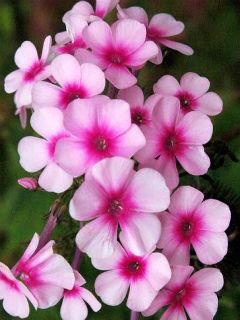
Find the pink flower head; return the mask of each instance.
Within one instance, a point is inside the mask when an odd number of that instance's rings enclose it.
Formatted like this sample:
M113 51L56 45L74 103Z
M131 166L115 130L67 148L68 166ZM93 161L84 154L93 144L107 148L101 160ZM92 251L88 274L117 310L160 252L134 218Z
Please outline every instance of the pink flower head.
M155 43L151 41L146 41L146 29L144 25L135 20L129 19L125 19L116 22L110 27L105 21L95 21L88 27L84 29L83 34L84 42L92 49L94 60L102 69L106 70L105 73L106 78L118 89L124 89L133 86L137 81L136 77L130 72L128 68L138 68L145 64L150 59L157 55L158 49Z
M155 58L151 60L154 63L159 64L163 61L163 57L161 49L161 45L178 51L183 54L192 56L193 52L192 48L187 45L171 40L171 37L178 35L182 33L184 29L184 25L182 22L178 21L171 15L164 13L154 15L150 21L150 23L146 12L143 8L139 7L131 7L126 9L122 9L119 5L118 8L118 18L123 19L129 18L134 19L144 24L147 30L147 39L154 41L158 46L158 54Z
M135 255L125 245L125 249L119 244L117 244L113 255L104 259L92 259L92 263L97 269L104 270L108 270L97 277L95 284L95 291L101 298L103 302L109 305L114 306L121 304L125 298L129 289L127 305L131 310L140 312L145 310L149 307L161 288L163 288L171 278L171 270L168 262L166 258L163 254L151 251L145 255Z
M191 276L194 268L190 266L174 266L172 269L172 277L164 289L160 291L158 295L153 302L149 309L143 312L144 316L150 316L156 312L164 306L169 305L169 306L162 316L160 320L187 320L185 310L191 320L212 320L217 312L218 304L218 299L215 292L219 291L223 286L223 277L220 271L214 268L205 268L198 271Z
M26 177L18 179L18 184L24 188L25 189L32 190L30 191L35 190L38 188L38 182L35 178L29 177Z
M118 98L122 99L128 102L130 106L131 110L131 116L132 122L141 127L142 126L147 125L151 122L152 114L153 109L155 106L159 101L161 97L160 95L153 95L148 98L144 104L144 96L143 92L140 87L139 88L136 84L135 86L122 90L120 90L118 94Z
M151 169L142 169L137 172L133 171L134 161L125 158L116 157L105 159L95 165L88 173L84 182L76 192L70 203L70 213L73 218L82 221L94 220L82 227L75 239L80 250L87 253L90 257L103 258L111 255L116 247L118 226L120 226L121 230L120 237L127 242L129 247L134 254L141 254L154 248L159 239L161 228L160 223L155 213L165 210L169 204L169 191L165 184L164 180L158 172Z
M173 77L169 75L166 75L160 78L154 86L154 92L163 96L173 96L178 98L180 102L181 108L182 113L185 114L190 111L197 110L202 112L210 116L213 116L218 114L222 111L223 103L220 97L216 93L212 92L207 92L209 89L210 83L208 79L197 74L192 72L188 72L181 77L180 83Z
M53 252L54 241L49 241L43 248L38 251L39 237L36 233L23 255L13 269L15 276L19 276L37 300L39 308L44 309L56 305L62 297L64 289L72 290L74 283L74 275L71 267L63 257Z
M22 282L17 280L12 273L8 267L2 263L0 263L0 299L3 300L3 307L5 311L13 317L26 318L29 316L29 308L28 299L32 303L35 309L37 309L38 305L37 301L32 294Z
M64 320L85 320L88 315L88 311L85 301L89 304L94 312L98 312L101 308L101 304L98 301L90 291L82 287L86 282L82 276L76 271L74 271L75 279L74 287L70 290L64 289L64 295L63 300L61 308L61 318Z
M56 146L56 159L58 163L65 171L74 176L79 176L85 173L88 168L104 158L116 155L126 157L131 157L145 145L145 138L142 132L135 124L131 124L131 118L129 105L125 101L119 100L111 100L105 96L101 96L90 99L77 100L71 103L65 113L64 123L66 128L74 137L66 138L59 141Z
M135 155L136 159L141 163L159 170L163 175L166 180L168 186L171 190L179 184L179 177L176 165L176 160L178 160L184 169L189 173L193 175L202 175L206 173L210 165L210 159L204 151L203 145L209 141L212 135L213 127L209 118L200 112L196 111L190 112L183 117L179 117L180 109L180 104L178 99L174 97L165 97L160 100L158 105L154 108L151 125L143 129L147 142L144 148ZM153 160L158 157L158 160Z
M52 40L49 35L45 40L43 46L42 54L40 59L39 59L37 51L34 45L29 41L23 42L16 52L15 57L15 62L19 69L9 74L5 79L5 92L10 93L16 92L15 97L15 101L17 108L31 105L32 101L32 90L33 86L37 81L47 79L51 74L49 66L47 65L47 61L51 47Z
M227 252L228 244L228 239L225 231L229 226L231 214L228 206L218 200L210 199L203 201L204 195L196 189L189 186L184 186L177 189L172 195L170 205L167 212L163 212L159 216L162 226L162 233L157 247L163 248L163 252L168 258L172 264L188 265L190 261L190 245L192 245L199 260L205 264L213 264L217 263L223 259Z
M80 65L76 58L68 54L63 54L53 59L51 66L52 75L57 82L61 87L48 82L41 81L36 84L33 89L33 106L35 109L48 106L49 107L57 107L61 109L66 109L69 103L78 98L88 98L102 93L105 86L105 79L104 74L98 66L88 63Z
M32 136L24 137L19 143L18 148L18 152L20 156L20 164L27 172L36 172L44 168L44 169L40 175L38 182L42 188L49 192L53 192L60 193L68 189L72 185L73 178L61 168L58 165L55 160L55 146L58 141L63 138L69 136L63 125L63 115L61 111L55 108L42 108L35 111L32 116L30 121L32 127L42 138Z

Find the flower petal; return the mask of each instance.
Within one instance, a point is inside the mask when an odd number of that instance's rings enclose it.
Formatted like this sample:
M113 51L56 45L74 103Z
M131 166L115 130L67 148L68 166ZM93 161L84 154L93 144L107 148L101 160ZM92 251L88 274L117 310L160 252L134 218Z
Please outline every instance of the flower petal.
M176 35L182 33L182 32L184 29L184 24L181 22L176 20L172 15L164 13L160 13L153 16L149 24L149 28L152 29L152 28L158 31L163 37L167 37Z
M212 92L207 92L207 93L203 95L199 98L197 100L197 107L196 109L210 116L213 116L218 114L222 112L223 106L223 102L221 98L216 93Z
M213 292L217 292L221 290L224 284L224 281L223 276L219 269L213 268L204 268L193 274L191 278L187 281L190 285L193 284L197 291L201 292L202 294L207 293Z
M103 71L97 66L93 64L89 63L85 63L81 65L81 72L80 70L81 78L81 85L86 91L86 97L91 97L102 93L105 87L105 77Z
M41 58L41 61L44 63L46 63L49 56L50 51L52 44L52 40L51 36L47 36L44 41L43 46Z
M82 298L79 295L75 296L68 296L66 294L63 300L61 308L60 313L62 320L84 320L86 319L88 314L88 310L86 305Z
M153 121L156 127L159 128L174 128L178 118L180 109L180 104L178 99L174 97L163 97L156 106L153 112Z
M4 88L7 93L12 93L16 91L20 86L23 80L23 72L20 70L16 70L7 75L4 81Z
M39 108L48 107L61 107L60 98L60 94L61 92L59 87L51 83L44 81L39 81L33 86L32 93L32 105L35 110Z
M193 54L194 53L193 49L189 46L185 44L184 44L174 41L166 39L161 39L160 43L166 46L167 47L177 51L183 54L188 55L188 56Z
M14 97L14 101L17 107L28 106L32 103L32 92L33 84L31 81L30 83L26 83L18 88Z
M133 7L126 8L122 8L119 6L117 7L118 11L118 17L119 19L128 18L133 19L138 21L146 26L148 25L148 17L146 12L143 8L135 6Z
M144 104L144 95L142 89L138 86L136 85L126 89L120 90L118 94L118 98L124 100L129 103L130 107L142 107Z
M198 74L191 72L189 72L185 74L181 77L180 84L183 90L187 91L187 92L192 94L195 98L198 98L209 90L210 84L209 80L207 78L199 76Z
M192 320L213 319L217 311L218 305L218 299L216 294L212 293L206 293L202 296L194 298L196 299L191 300L191 303L185 304L184 305L185 308L191 320Z
M120 0L96 0L96 8L95 13L98 17L102 18L106 16L109 12L113 10Z
M164 75L166 76L162 76L154 86L153 89L155 94L158 94L168 96L173 96L177 94L181 89L181 88L178 81L172 76L170 75Z
M112 83L116 88L121 89L125 89L130 87L136 84L137 82L137 80L135 76L124 66L119 65L115 64L110 65L105 72L106 79Z
M84 301L86 301L90 306L94 312L98 312L101 308L101 305L92 293L88 290L84 288L81 288L81 295Z
M174 304L169 307L168 308L163 314L161 318L161 320L187 320L184 309L183 308L181 304ZM191 320L193 320L192 317Z
M27 299L24 294L18 291L13 289L9 289L6 294L3 300L3 307L5 311L9 314L14 317L27 318L29 315L29 305Z
M128 57L125 63L126 65L136 67L141 66L147 62L147 61L156 57L159 51L158 46L152 41L146 41L142 46Z
M21 45L17 50L15 54L15 62L17 66L21 69L26 69L30 67L36 62L38 61L38 54L36 48L31 41L24 41Z

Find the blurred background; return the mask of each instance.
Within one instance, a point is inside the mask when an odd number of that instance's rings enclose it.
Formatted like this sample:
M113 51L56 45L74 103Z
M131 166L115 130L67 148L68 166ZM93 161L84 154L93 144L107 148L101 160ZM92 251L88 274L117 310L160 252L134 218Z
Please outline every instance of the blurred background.
M225 288L220 295L220 306L216 319L240 320L240 232L240 179L238 158L240 158L240 7L239 0L177 0L173 1L163 0L127 0L121 2L122 6L131 6L136 5L144 7L150 15L161 12L171 14L186 24L185 32L176 39L191 45L196 53L189 58L174 51L167 51L165 60L161 66L147 65L146 69L140 76L140 83L144 88L146 95L151 94L152 85L164 74L170 74L178 78L186 72L192 71L211 79L211 90L220 94L224 102L224 112L213 119L214 125L214 132L213 143L209 145L208 151L214 163L208 177L202 181L208 195L227 202L231 206L232 214L232 223L229 230L230 240L230 251L224 262L219 265L226 278ZM10 266L14 264L34 232L41 232L44 221L48 208L56 196L41 192L32 192L21 189L16 183L17 179L27 175L21 168L18 162L17 146L18 142L22 137L31 133L30 127L22 131L18 118L14 116L15 110L12 97L4 93L3 86L4 77L16 68L13 59L16 50L24 40L30 40L35 43L40 50L45 36L49 34L53 35L65 29L60 17L77 2L70 0L61 1L57 0L0 0L0 37L1 41L0 52L0 79L1 83L0 98L0 260ZM129 311L124 307L112 308L105 305L99 314L89 313L88 320L118 320L129 319ZM70 257L72 246L61 248L61 241L66 237L66 225L71 226L72 230L76 229L76 225L68 221L63 221L55 236L58 242L59 250ZM36 312L32 311L29 319L49 319L53 320L60 319L59 312L59 306L51 309ZM84 277L89 281L88 286L92 288L97 272L90 267L89 260L85 257L81 271ZM0 316L1 320L12 319L0 308ZM108 18L110 22L115 16L114 12ZM158 314L148 319L160 319Z

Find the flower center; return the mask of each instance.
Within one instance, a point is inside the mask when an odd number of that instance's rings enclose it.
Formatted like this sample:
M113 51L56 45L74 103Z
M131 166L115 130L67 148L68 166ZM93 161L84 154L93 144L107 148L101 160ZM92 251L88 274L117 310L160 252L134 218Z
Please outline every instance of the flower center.
M29 67L31 68L26 72L24 77L25 81L29 81L34 80L36 76L44 70L44 67L42 62L41 61L37 61L36 63L31 66L33 67Z
M183 234L189 236L191 235L193 230L193 226L191 222L185 221L187 222L183 222L182 226L182 230Z
M115 53L111 55L111 59L112 63L117 64L121 64L122 62L122 58L119 54Z
M176 302L180 302L184 296L186 292L186 291L187 290L183 289L181 290L176 294L175 298Z
M180 100L181 106L184 108L188 108L190 105L190 100L189 99L185 97L181 97Z
M172 135L171 135L167 137L165 143L166 148L171 151L174 149L176 141L175 142L175 137Z
M96 139L95 144L97 150L100 151L105 151L107 149L108 145L107 140L105 138L101 137L100 137Z
M116 199L114 199L110 201L108 207L108 213L112 214L116 214L120 213L123 209L123 207L120 201Z
M140 268L141 266L139 262L137 261L132 261L134 262L130 262L128 265L128 270L131 272L137 272Z
M138 125L142 125L144 121L143 116L141 112L135 112L132 116L132 122Z

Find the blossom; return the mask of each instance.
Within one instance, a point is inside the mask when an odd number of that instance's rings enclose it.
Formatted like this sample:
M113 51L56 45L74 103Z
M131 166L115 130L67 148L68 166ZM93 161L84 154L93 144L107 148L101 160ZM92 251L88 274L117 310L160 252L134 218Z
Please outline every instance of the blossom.
M155 247L159 239L161 228L160 223L155 213L165 210L169 204L169 191L165 184L164 180L158 172L151 169L142 169L137 172L133 170L134 162L128 159L119 157L115 157L102 160L92 167L87 174L85 180L76 192L70 203L70 213L73 218L77 220L84 221L93 220L80 229L76 241L80 250L87 253L90 257L99 258L103 258L111 255L116 247L118 226L119 225L121 229L120 237L128 242L128 246L134 254L139 254L148 251Z
M55 160L55 147L58 140L70 135L65 129L63 125L63 115L61 111L55 108L42 108L35 111L32 116L30 121L32 127L42 138L32 136L24 137L19 143L18 148L18 152L20 156L20 164L27 172L36 172L44 168L44 169L40 175L38 182L42 188L49 192L53 192L60 193L68 189L72 185L73 178L61 168L58 165Z
M72 135L72 137L62 139L57 143L55 156L58 163L65 171L74 176L79 176L85 173L89 167L104 158L116 155L126 157L131 157L145 145L145 138L142 132L135 124L131 124L131 118L129 105L125 101L119 100L111 100L105 96L101 96L90 99L77 100L71 103L65 112L64 123L65 127Z
M128 102L130 106L131 110L131 115L132 123L134 123L139 126L147 125L151 122L152 114L153 109L155 106L159 101L161 97L160 95L152 95L144 102L144 95L142 89L136 85L135 86L125 89L119 91L118 96L119 99L122 99Z
M32 190L30 191L35 190L38 188L38 182L35 178L29 177L26 177L18 179L18 184L22 186L25 189Z
M10 73L5 79L4 85L6 93L11 93L16 92L14 100L17 107L18 108L31 105L32 101L32 90L33 86L37 81L47 79L51 74L50 68L47 64L47 61L51 47L52 40L49 35L45 40L43 46L42 54L40 59L39 59L37 51L34 45L29 41L25 41L17 50L15 54L15 62L19 69Z
M26 318L29 316L29 308L28 299L32 303L35 309L37 309L38 305L37 301L32 294L23 283L15 278L11 271L7 266L0 262L0 297L3 301L3 307L5 311L13 317Z
M206 173L210 165L210 159L204 151L203 145L209 141L212 135L213 127L209 117L197 111L190 112L183 117L179 117L180 108L180 104L178 99L174 97L164 97L154 109L152 119L152 123L147 127L142 129L145 135L147 142L145 146L135 155L136 159L142 164L158 169L163 175L166 180L168 186L171 190L179 184L179 178L175 160L178 160L184 169L189 173L193 175L201 175Z
M168 262L165 256L160 253L151 251L144 255L136 255L130 251L125 242L124 248L118 243L112 256L104 259L92 259L93 266L98 269L106 271L98 276L95 283L95 291L101 298L103 302L109 305L114 306L121 304L125 298L129 289L127 305L131 310L140 312L146 310L150 305L158 293L159 290L165 286L171 277L171 270Z
M192 72L188 72L181 77L180 83L172 76L168 75L162 76L154 86L154 92L163 96L173 96L178 98L180 102L181 108L182 113L184 114L193 110L197 110L202 112L210 116L213 116L218 114L222 111L223 103L220 97L216 93L212 92L206 92L209 90L210 84L209 80L207 78L199 76L198 74Z
M214 199L210 199L203 201L204 195L196 189L189 186L184 186L178 188L172 195L170 205L167 212L161 213L159 217L162 224L162 233L157 247L163 248L163 252L168 258L172 264L189 264L190 260L190 245L192 245L199 260L205 264L213 264L217 263L223 259L227 252L228 244L228 239L225 231L229 226L231 214L228 206L220 201Z
M82 287L86 282L84 278L76 271L74 271L75 280L74 287L70 290L64 289L64 295L60 313L63 320L82 320L86 319L88 314L88 310L85 301L90 305L93 311L97 312L101 309L101 305L98 301L90 291Z
M36 109L43 107L57 107L61 109L66 109L69 103L78 98L88 98L99 94L103 92L105 85L105 80L104 73L95 65L88 63L80 65L78 61L72 55L66 54L62 54L54 59L51 64L51 71L53 77L61 87L50 82L40 81L33 87L33 108Z
M95 21L83 31L83 38L86 43L92 50L95 61L102 69L106 70L105 73L106 78L118 89L124 89L133 86L137 81L136 77L132 74L128 68L140 68L150 59L157 55L158 49L155 43L151 41L146 41L146 29L144 25L135 20L129 19L125 19L116 22L110 27L105 21Z
M118 18L123 19L130 18L138 21L145 25L147 30L147 39L154 41L158 46L158 54L155 58L151 60L154 63L159 64L162 62L163 58L161 47L161 45L178 51L183 54L192 56L193 52L192 48L187 45L171 40L171 37L175 36L182 33L185 27L183 23L177 20L171 15L164 13L157 14L153 16L149 23L149 20L146 12L143 8L139 7L132 7L123 9L118 5Z
M35 233L29 245L20 259L13 269L15 276L19 276L37 300L39 308L44 309L56 305L61 298L62 298L64 289L72 290L74 283L74 275L71 267L63 257L53 252L54 241L49 241L42 249L38 250L39 238L40 237Z
M160 320L187 320L185 312L186 311L190 319L193 320L197 319L200 320L212 320L217 311L218 305L218 299L215 292L219 291L223 286L223 277L220 271L215 268L205 268L196 272L191 276L194 270L194 268L190 266L172 266L172 277L164 289L160 291L158 295L153 302L149 309L143 312L144 316L150 316L166 305L170 305L169 306L162 316Z

